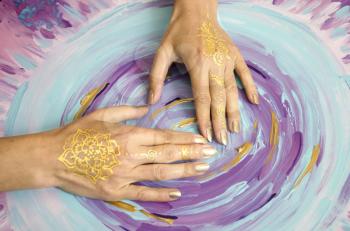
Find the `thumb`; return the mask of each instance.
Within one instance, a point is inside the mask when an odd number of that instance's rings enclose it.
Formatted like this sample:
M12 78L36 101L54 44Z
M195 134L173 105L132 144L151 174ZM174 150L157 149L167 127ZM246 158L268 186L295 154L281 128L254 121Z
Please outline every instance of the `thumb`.
M148 101L150 104L154 104L160 99L162 90L164 85L164 81L166 78L167 73L169 68L173 61L173 54L172 49L168 47L163 46L158 49L158 50L155 56L152 67L150 75L150 89L149 94Z
M118 123L127 120L140 118L145 115L146 115L148 111L148 107L144 106L139 107L127 106L115 106L117 107L112 107L108 108L100 109L90 114L91 117L96 120L113 123Z

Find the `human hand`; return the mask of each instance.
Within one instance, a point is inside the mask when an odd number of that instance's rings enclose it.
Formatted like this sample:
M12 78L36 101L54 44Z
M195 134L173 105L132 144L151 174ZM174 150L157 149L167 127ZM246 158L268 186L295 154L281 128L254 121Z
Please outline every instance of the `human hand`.
M63 128L59 129L50 135L50 145L45 152L52 153L49 164L54 165L55 185L68 192L84 196L111 201L125 199L147 201L169 201L174 200L181 196L181 192L174 188L152 188L132 184L140 181L154 181L175 179L200 175L208 170L209 165L202 162L171 163L183 160L194 160L211 157L216 153L215 149L207 144L205 138L197 134L143 128L125 125L120 123L125 120L139 118L147 113L147 108L143 107L138 108L125 106L98 110L79 120Z
M234 70L239 75L246 92L247 96L251 103L259 104L259 96L249 69L238 49L233 43L228 35L220 26L217 20L216 10L217 6L216 0L210 0L206 1L198 0L189 1L183 0L176 0L175 7L169 27L156 54L150 76L150 87L149 102L153 104L159 100L168 69L173 62L183 62L185 65L190 75L195 103L197 119L200 131L211 143L212 139L212 128L213 128L216 139L223 144L227 145L227 124L230 132L239 132L240 128L240 118L238 102L238 91L233 72Z

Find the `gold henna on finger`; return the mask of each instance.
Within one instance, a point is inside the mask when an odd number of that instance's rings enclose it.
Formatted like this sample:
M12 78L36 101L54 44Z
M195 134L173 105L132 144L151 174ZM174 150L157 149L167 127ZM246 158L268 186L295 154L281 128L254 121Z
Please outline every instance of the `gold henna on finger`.
M225 61L227 60L231 60L230 54L230 50L226 44L225 38L224 40L219 34L217 30L214 26L209 16L207 20L207 21L203 22L199 29L200 33L200 37L202 38L204 50L204 54L208 57L212 59L216 65L220 66L224 65Z
M189 160L190 158L191 151L188 147L183 145L181 148L181 152L182 160Z
M209 79L214 81L218 86L223 87L224 87L224 82L225 84L224 77L222 76L217 75L213 74L210 70L209 75Z
M113 168L120 164L118 158L120 154L120 148L117 142L111 138L111 133L101 133L91 129L78 129L73 135L67 138L63 147L63 153L57 159L64 164L70 171L88 178L94 184L99 180L107 180L113 173Z
M226 127L225 112L225 106L221 105L220 105L216 108L215 112L217 116L217 117L220 121L221 125L223 128Z
M141 153L141 156L143 156L143 158L149 161L154 162L156 159L160 154L160 153L154 150L148 150L147 153Z

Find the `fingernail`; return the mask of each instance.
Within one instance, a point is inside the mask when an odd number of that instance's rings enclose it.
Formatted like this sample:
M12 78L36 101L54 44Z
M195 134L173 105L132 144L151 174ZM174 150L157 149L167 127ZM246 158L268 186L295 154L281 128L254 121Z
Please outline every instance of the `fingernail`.
M173 199L176 199L181 197L181 192L179 191L174 191L169 193L169 197Z
M252 97L253 103L255 104L259 104L259 98L257 94L258 93L254 93Z
M195 166L195 170L199 172L203 172L208 170L210 166L207 164L198 164Z
M222 143L225 145L227 145L227 133L225 129L221 130L220 134Z
M209 142L212 142L212 129L211 128L207 128L206 132L207 138Z
M154 94L152 89L150 92L149 99L149 103L152 104L154 103Z
M240 122L238 120L234 120L236 121L233 121L233 130L235 133L239 133L240 129Z
M218 151L214 148L210 146L211 147L205 147L202 151L204 154L204 156L209 158L216 154L217 152Z
M194 140L195 143L200 144L206 144L207 142L207 141L204 137L198 136L196 136Z

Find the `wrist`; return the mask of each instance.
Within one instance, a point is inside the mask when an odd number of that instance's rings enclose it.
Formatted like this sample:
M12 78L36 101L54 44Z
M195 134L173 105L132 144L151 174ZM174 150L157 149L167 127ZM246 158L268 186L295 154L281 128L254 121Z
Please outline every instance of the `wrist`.
M192 1L186 0L175 0L174 5L174 9L172 17L172 21L173 20L180 17L190 17L191 19L196 18L200 18L201 20L205 19L209 17L216 21L217 17L217 0L190 0Z
M60 154L57 148L57 143L61 143L57 139L57 130L41 133L34 135L33 140L33 157L38 166L33 171L35 183L38 188L55 187L59 185L59 180L57 176L59 171L60 171L59 164L56 157Z

